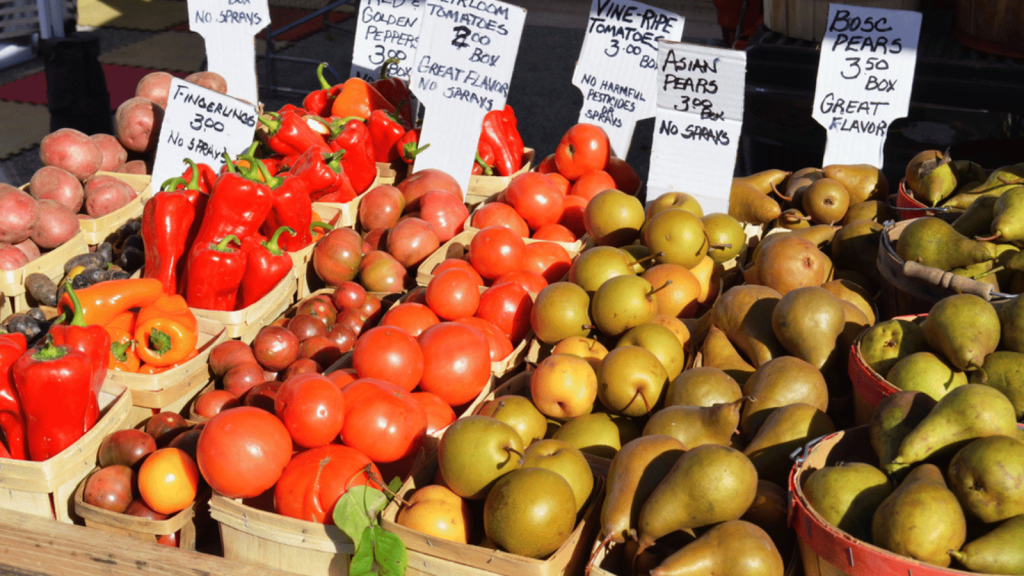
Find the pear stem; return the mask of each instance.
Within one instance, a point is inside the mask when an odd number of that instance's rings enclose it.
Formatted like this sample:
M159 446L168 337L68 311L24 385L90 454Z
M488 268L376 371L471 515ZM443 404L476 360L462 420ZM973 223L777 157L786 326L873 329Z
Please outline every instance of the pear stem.
M648 301L652 295L664 289L674 282L671 280L666 280L666 282L661 286L655 289L653 289L646 294Z
M523 453L510 446L504 447L505 451L511 454L515 454L520 457L518 463L521 467L524 462L523 457Z
M976 280L1004 270L1006 268L1003 266L999 266L992 269L976 275L970 277Z
M409 506L408 502L402 498L396 493L390 490L390 489L380 476L372 471L371 465L367 465L362 471L370 478L370 480L378 485L382 491L389 495L394 499L404 506Z
M585 567L585 576L589 576L594 566L598 554L609 545L614 537L614 533L610 533L604 537L594 551Z
M771 187L774 193L784 200L791 201L793 200L793 196L786 196L781 192L778 189L775 184L776 183L771 183Z
M592 324L585 324L581 326L582 329L591 330L597 329L597 326Z
M975 366L976 370L981 373L981 377L980 382L985 385L988 381L988 379L987 374L981 366Z
M1001 237L1001 232L997 232L997 233L991 236L987 237L976 236L976 240L982 242L991 242L996 240Z
M709 246L709 250L717 249L720 250L730 249L734 246L730 243L725 243L727 244L710 244Z
M663 256L665 252L658 252L638 259L626 265L630 267L635 265L657 257Z

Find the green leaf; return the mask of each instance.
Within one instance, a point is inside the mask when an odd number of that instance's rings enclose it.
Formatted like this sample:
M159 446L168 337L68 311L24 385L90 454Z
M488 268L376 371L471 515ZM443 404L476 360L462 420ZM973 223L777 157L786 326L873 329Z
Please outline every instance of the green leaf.
M341 531L352 540L358 553L361 546L361 538L365 530L371 526L377 524L377 514L388 504L388 499L381 491L365 486L356 486L349 489L339 500L333 512L333 519Z
M358 550L352 558L349 569L350 576L378 575L389 576L404 576L408 562L407 550L399 537L384 530L379 526L374 525L366 528L362 533Z
M398 493L403 483L399 476L395 476L388 485L388 501L390 502L394 497L393 495Z

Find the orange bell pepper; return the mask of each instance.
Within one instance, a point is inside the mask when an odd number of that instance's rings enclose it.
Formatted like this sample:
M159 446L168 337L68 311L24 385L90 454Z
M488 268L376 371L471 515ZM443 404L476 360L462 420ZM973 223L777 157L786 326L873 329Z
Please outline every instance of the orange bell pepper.
M143 364L137 373L150 375L162 373L182 365L198 356L198 350L193 349L192 352L179 362L168 366L156 366L149 364Z
M134 335L137 315L136 311L129 310L118 315L109 323L105 327L109 329L116 328L123 330L130 335Z
M347 80L341 87L341 91L335 99L331 109L332 117L344 118L355 116L366 120L374 110L383 109L393 113L395 110L394 106L370 84L359 78L354 77Z
M76 291L79 300L85 325L93 325L106 326L121 314L133 308L149 306L163 296L163 285L159 280L148 278L104 281ZM69 295L65 292L58 304L58 313L63 313L69 316L75 312Z
M141 361L138 354L135 349L135 343L130 333L123 329L115 327L107 326L106 330L109 334L111 339L110 360L109 369L135 373L139 371Z
M136 321L135 339L138 343L137 348L141 360L147 364L158 367L170 366L183 360L195 350L198 339L197 321L183 297L178 295L162 297L151 305L141 308Z

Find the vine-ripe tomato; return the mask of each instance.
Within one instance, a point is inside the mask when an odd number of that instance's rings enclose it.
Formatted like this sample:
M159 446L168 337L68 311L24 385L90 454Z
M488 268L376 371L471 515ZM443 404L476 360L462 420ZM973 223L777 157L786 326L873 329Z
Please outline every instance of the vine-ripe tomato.
M583 197L589 202L592 198L601 192L610 189L616 189L616 182L611 175L602 170L597 170L587 173L580 177L573 185L570 191L570 195Z
M352 447L337 445L327 445L300 453L294 457L284 470L274 490L274 501L276 513L289 517L325 524L334 524L333 511L340 497L351 487L366 485L380 487L366 472L366 466L379 479L380 473L367 456Z
M639 190L641 182L638 175L632 167L624 160L610 155L607 165L604 170L610 174L616 183L616 189L635 196Z
M553 153L546 157L539 163L537 167L537 171L544 174L553 173L557 173L557 167L555 161L555 154Z
M473 400L487 384L490 377L490 353L486 337L480 330L460 324L449 322L442 322L425 330L418 339L424 355L424 373L420 385L421 390L436 394L451 406L460 406Z
M359 308L366 302L367 294L365 288L361 285L355 282L349 282L341 283L336 289L332 296L332 304L339 310L346 308Z
M563 176L557 172L553 172L545 174L559 190L564 197L569 194L572 186L571 182Z
M373 378L394 384L406 390L411 390L416 387L422 375L423 367L423 356L415 338L402 329L391 326L379 326L365 332L356 342L352 355L352 365L360 378Z
M557 223L562 216L564 196L555 184L545 175L533 172L528 172L513 178L505 192L506 200L526 222L531 230L535 230L547 224Z
M519 271L502 275L493 282L492 287L507 283L516 283L535 295L540 293L549 283L541 276L531 272Z
M346 385L355 380L358 379L358 375L353 368L340 368L324 376L333 382L340 390Z
M427 305L443 320L451 320L466 316L471 316L476 312L480 299L480 293L473 277L467 271L456 269L450 269L436 275L431 279L427 287L426 294Z
M599 127L593 124L581 123L569 129L562 138L555 152L555 160L558 171L570 181L574 181L590 171L605 169L610 156L610 145L606 133Z
M422 331L431 326L440 322L436 314L426 305L414 302L405 302L389 309L381 320L379 326L394 326L404 330L415 339ZM477 274L474 269L473 274Z
M415 392L411 396L422 405L426 413L428 422L427 431L428 435L434 434L443 429L456 420L456 415L452 408L436 395L428 392Z
M514 348L510 340L494 323L479 317L468 317L455 320L454 322L475 328L481 331L486 338L488 345L490 361L493 363L503 361L506 357L513 352Z
M526 289L515 283L506 283L490 287L480 296L480 305L476 313L477 317L485 319L493 323L514 344L522 340L530 329L530 317L532 309L532 300Z
M563 203L563 214L558 223L571 231L579 238L586 234L586 230L584 222L584 214L588 201L582 197L569 195L564 198Z
M229 498L249 498L257 496L273 486L290 460L293 449L292 440L284 424L276 416L258 408L242 406L220 412L206 424L199 439L197 449L197 462L202 475L213 489Z
M538 229L532 236L533 239L559 242L572 243L576 242L578 238L570 229L560 224L549 224Z
M281 385L274 398L274 411L284 424L295 443L304 448L313 448L325 445L336 439L342 428L345 410L345 404L341 392L336 384L329 379L318 374L305 373L291 377Z
M342 391L346 401L345 422L342 431L342 439L345 444L362 452L376 463L393 462L412 455L419 450L426 433L427 417L423 408L405 389L385 381L368 378L361 378L347 385Z
M514 230L520 237L529 237L529 228L526 222L512 206L501 202L492 202L482 206L474 213L471 223L472 227L479 229L495 226L501 226Z
M448 258L438 264L431 273L435 276L446 270L455 268L467 271L474 277L474 280L478 286L484 286L485 282L477 270L473 267L471 263L466 260L455 258ZM425 287L419 287L423 290L424 302L425 304ZM411 298L407 298L406 302L411 301Z
M521 237L509 229L495 226L482 229L471 240L469 249L470 261L472 265L483 278L493 279L506 273L518 271L523 269L525 245Z
M567 274L572 264L572 259L566 250L559 245L552 242L535 242L525 245L523 270L541 275L549 283L557 282Z

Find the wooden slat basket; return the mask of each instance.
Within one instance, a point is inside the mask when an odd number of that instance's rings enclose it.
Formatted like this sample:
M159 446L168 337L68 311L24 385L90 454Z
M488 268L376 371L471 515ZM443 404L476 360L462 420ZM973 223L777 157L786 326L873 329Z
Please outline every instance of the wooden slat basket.
M535 152L532 148L524 147L523 166L511 176L497 176L475 175L471 176L469 185L465 195L465 203L472 208L481 203L485 202L489 197L506 189L514 177L532 170Z
M285 311L294 301L298 283L296 275L290 274L284 278L268 293L258 301L243 309L234 311L216 311L191 308L196 318L225 326L227 337L239 339L247 343L251 343L260 329L268 325Z
M131 220L142 216L144 203L152 196L151 183L151 177L147 175L140 175L104 172L98 172L97 175L104 175L113 177L131 186L138 196L125 206L109 214L98 218L80 220L81 228L85 235L86 243L91 246L95 246L103 242L123 225Z
M38 258L15 270L0 271L0 292L8 302L6 308L12 314L25 311L37 303L30 301L25 284L25 278L34 273L41 273L48 277L56 283L64 277L64 263L70 258L89 252L84 232L81 231L62 245L43 254Z
M198 495L192 505L164 520L153 520L114 512L86 503L83 495L86 482L83 480L76 491L74 500L76 513L84 519L86 527L95 528L104 532L124 535L149 542L156 542L162 536L178 533L178 548L182 550L195 550L197 529L197 513L201 513L201 509L208 506L209 490Z

